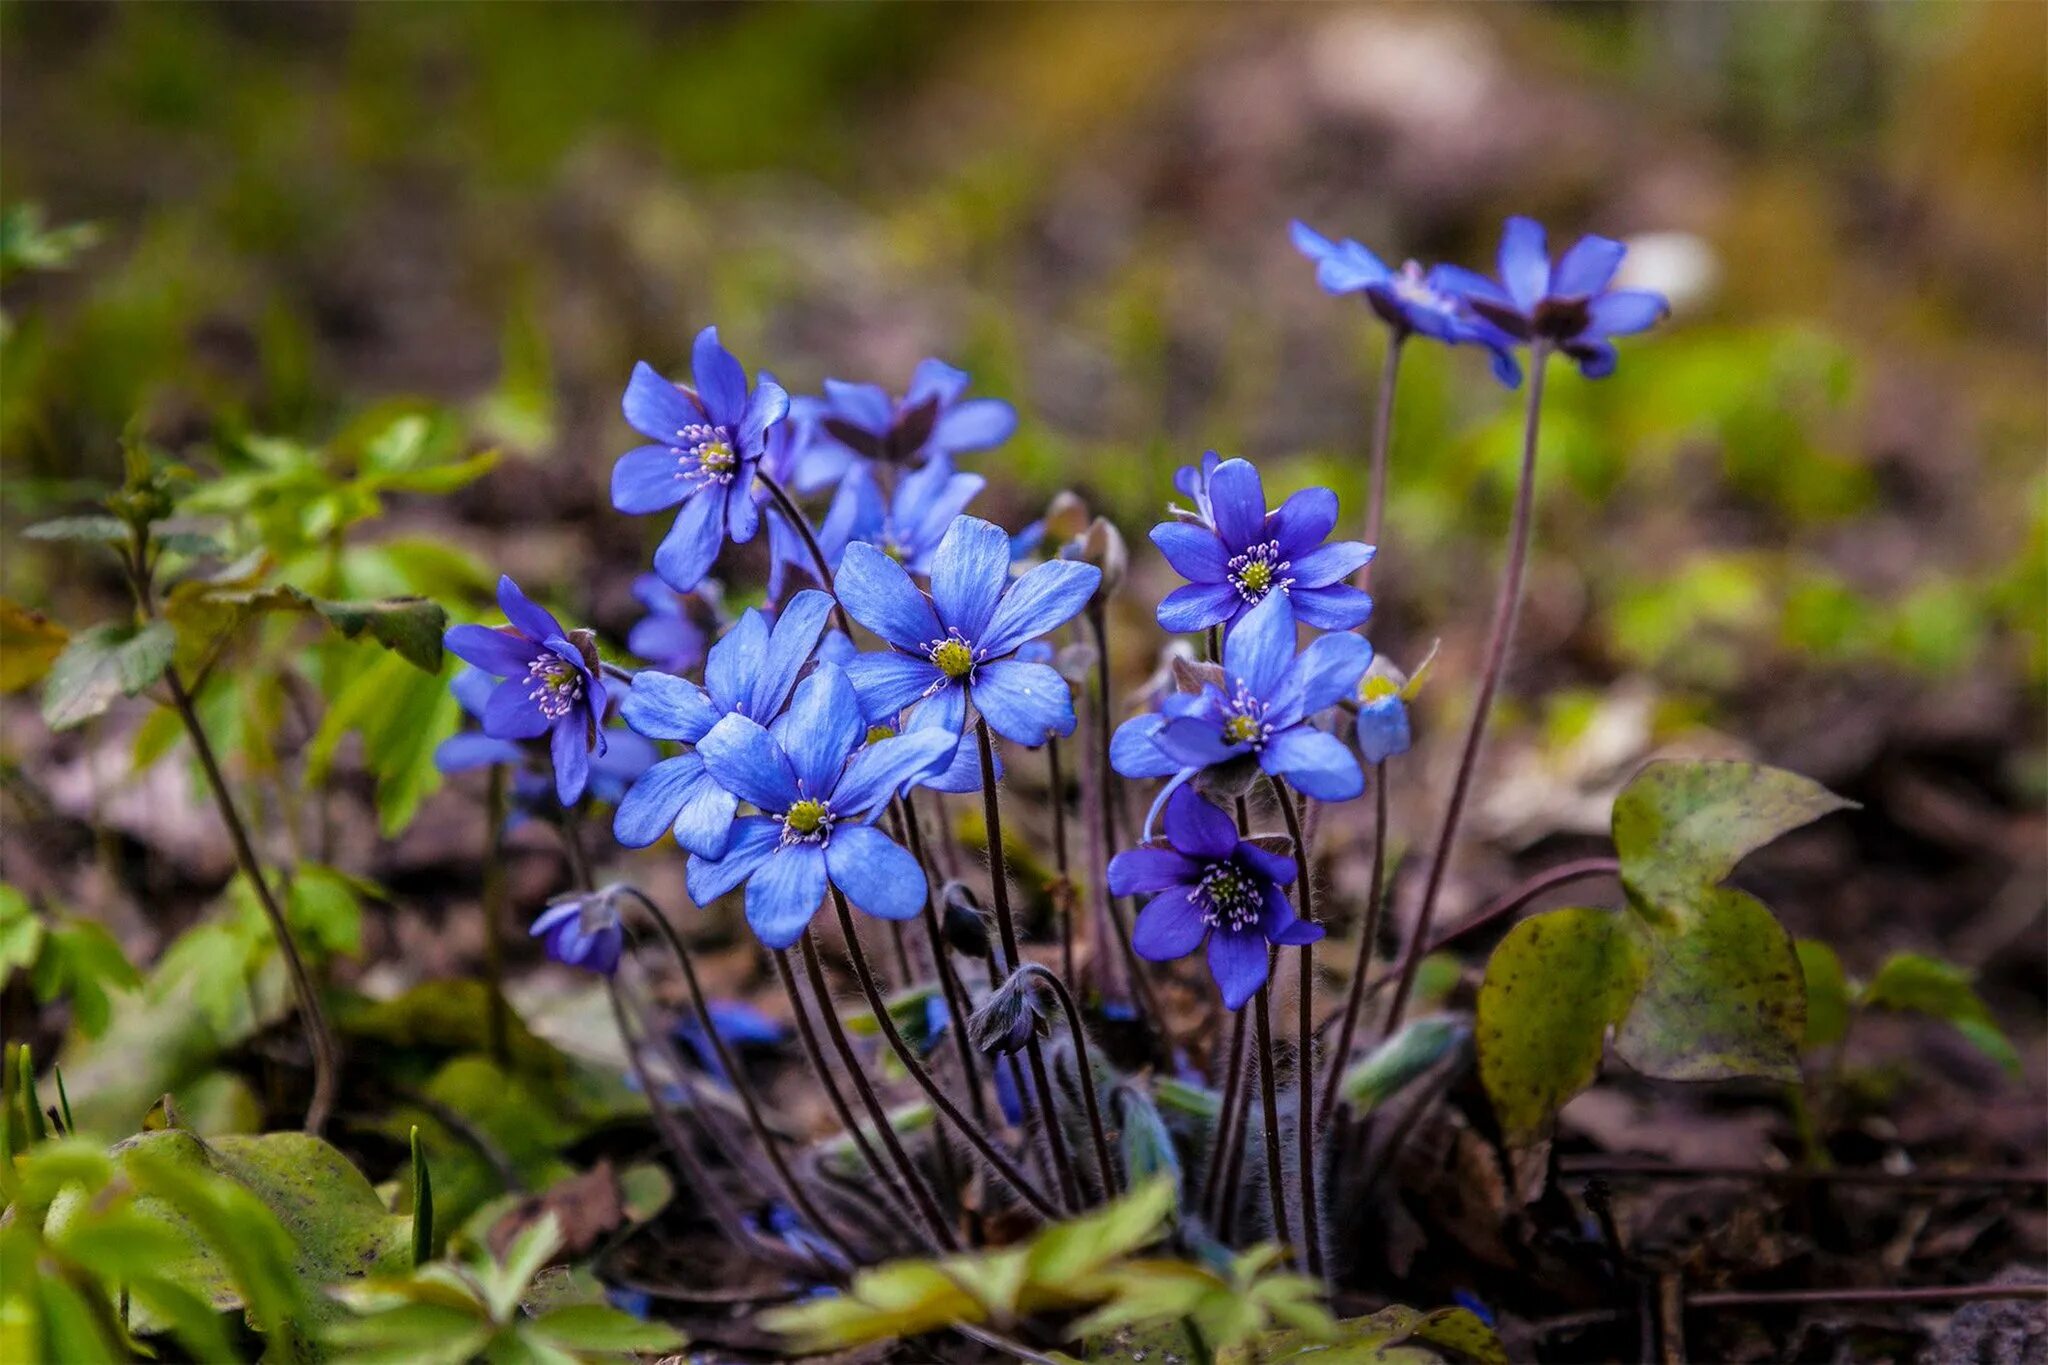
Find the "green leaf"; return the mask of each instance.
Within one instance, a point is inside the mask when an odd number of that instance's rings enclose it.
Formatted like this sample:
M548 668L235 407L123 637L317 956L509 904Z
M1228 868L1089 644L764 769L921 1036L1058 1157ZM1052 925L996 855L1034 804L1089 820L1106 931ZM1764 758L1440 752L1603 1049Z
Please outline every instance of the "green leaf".
M442 663L442 638L447 626L447 612L437 603L421 597L401 597L371 601L355 602L315 601L316 611L346 638L352 639L367 632L372 638L428 674L438 674Z
M2014 1076L2022 1070L2019 1056L1971 985L1971 974L1962 968L1921 954L1900 953L1888 958L1861 994L1864 1006L1916 1013L1945 1020Z
M531 1323L530 1332L553 1344L574 1351L657 1353L679 1351L685 1342L681 1334L663 1324L644 1321L619 1310L600 1305L571 1305L547 1312Z
M177 635L167 623L155 622L143 627L113 623L98 625L75 637L52 666L46 679L41 713L52 730L68 729L105 712L119 697L136 695L161 677L172 660Z
M1460 1049L1472 1037L1470 1023L1460 1016L1442 1015L1411 1020L1394 1037L1379 1044L1373 1052L1346 1071L1340 1083L1340 1093L1361 1115L1369 1113Z
M1161 1176L1134 1186L1125 1196L1084 1217L1050 1227L1033 1242L1026 1265L1033 1283L1053 1285L1084 1277L1107 1262L1155 1242L1163 1235L1166 1221L1175 1207L1175 1191L1171 1179Z
M1490 958L1478 996L1476 1030L1479 1075L1503 1129L1512 1142L1540 1136L1561 1104L1590 1084L1598 1072L1607 1028L1622 1018L1641 983L1646 965L1637 937L1617 912L1569 907L1534 916L1513 927Z
M473 1314L449 1305L423 1302L405 1304L332 1324L323 1335L326 1342L341 1349L333 1358L337 1365L463 1365L476 1359L495 1334L493 1327Z
M11 693L25 689L42 680L63 651L70 637L64 628L43 615L7 599L0 599L0 693Z
M1838 1043L1846 1035L1852 1002L1849 986L1838 957L1830 946L1817 940L1801 939L1793 944L1801 966L1807 1004L1804 1046L1809 1049Z
M1638 995L1616 1034L1616 1053L1637 1070L1661 1079L1703 1081L1753 1075L1795 1082L1799 1077L1797 1054L1805 1033L1806 1008L1801 968L1790 937L1762 903L1742 892L1724 888L1697 893L1687 921L1675 931L1637 925L1637 939L1649 967Z
M432 1259L433 1231L433 1203L430 1171L420 1143L418 1126L414 1125L410 1128L409 1143L411 1159L413 1232L412 1237L413 1264L416 1269Z
M1682 911L1692 892L1721 883L1745 855L1787 832L1834 811L1856 806L1810 780L1782 770L1736 761L1656 761L1644 767L1616 798L1611 827L1624 884L1647 916Z
M378 658L352 676L333 700L309 748L310 781L324 780L342 740L350 733L362 734L364 765L377 782L376 799L382 831L388 838L403 829L426 796L438 787L443 777L433 760L437 746L460 726L461 708L443 678L418 671L396 655Z
M17 889L0 883L0 985L4 983L17 970L26 970L36 962L43 940L43 926L26 897Z
M563 1245L558 1217L550 1210L522 1230L505 1251L503 1259L491 1268L484 1279L486 1302L495 1321L507 1321L517 1308L532 1280Z
M46 925L41 950L31 976L38 999L47 1002L66 998L71 1004L74 1023L84 1036L95 1039L106 1031L112 1015L109 988L126 992L140 988L142 979L105 926L88 920L69 920Z
M127 545L130 534L128 527L118 518L104 515L86 515L51 519L27 527L21 534L28 539L42 541L77 541L113 545Z
M1406 1365L1450 1359L1485 1365L1508 1365L1508 1353L1493 1331L1471 1311L1461 1308L1443 1308L1426 1313L1397 1304L1367 1317L1338 1322L1334 1338L1298 1332L1275 1333L1218 1354L1218 1365L1282 1365L1286 1362L1321 1365ZM1408 1350L1409 1343L1418 1343L1428 1350Z

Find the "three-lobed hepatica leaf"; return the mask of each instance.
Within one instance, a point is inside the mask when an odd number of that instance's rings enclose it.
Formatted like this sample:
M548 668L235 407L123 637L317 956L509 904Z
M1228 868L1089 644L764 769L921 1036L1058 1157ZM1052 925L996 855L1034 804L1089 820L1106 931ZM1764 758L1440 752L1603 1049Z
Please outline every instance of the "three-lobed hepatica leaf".
M1627 907L1618 912L1576 908L1536 915L1510 931L1488 964L1476 1014L1481 1079L1511 1142L1540 1137L1560 1105L1593 1081L1610 1026L1618 1054L1637 1070L1662 1079L1704 1080L1751 1076L1796 1080L1798 1052L1807 1028L1804 978L1794 944L1765 905L1745 893L1718 885L1745 855L1790 830L1851 804L1796 774L1739 761L1652 762L1619 794L1612 827Z
M104 623L77 634L50 667L45 683L41 713L52 730L68 729L102 714L120 697L133 697L158 680L172 660L177 634L167 623L155 622L141 626L124 623Z

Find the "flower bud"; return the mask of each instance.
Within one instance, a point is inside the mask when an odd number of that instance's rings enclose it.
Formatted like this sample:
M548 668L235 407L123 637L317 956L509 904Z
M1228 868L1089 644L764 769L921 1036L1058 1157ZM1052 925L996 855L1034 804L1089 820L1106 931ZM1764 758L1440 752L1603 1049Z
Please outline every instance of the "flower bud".
M1027 967L1011 973L969 1018L969 1035L976 1050L988 1055L1010 1055L1024 1050L1032 1039L1045 1031L1045 1023L1032 973Z
M1102 517L1095 517L1084 530L1064 543L1059 552L1061 558L1092 564L1102 571L1102 581L1098 594L1105 596L1113 594L1121 585L1128 569L1128 553L1124 538L1113 523Z
M1056 494L1048 505L1043 521L1044 537L1049 544L1062 545L1079 537L1088 529L1090 514L1087 504L1076 494L1068 489Z
M942 890L943 906L942 927L947 944L957 953L976 960L984 959L990 954L991 944L987 919L971 889L962 881L949 881Z

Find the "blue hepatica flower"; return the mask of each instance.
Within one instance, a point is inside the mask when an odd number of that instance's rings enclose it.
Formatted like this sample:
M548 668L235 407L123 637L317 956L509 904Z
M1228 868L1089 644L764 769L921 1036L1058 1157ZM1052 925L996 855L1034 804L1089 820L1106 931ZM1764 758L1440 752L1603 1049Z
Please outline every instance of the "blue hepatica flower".
M1499 283L1467 271L1449 268L1452 285L1465 296L1472 313L1519 341L1542 341L1570 355L1586 378L1600 378L1612 373L1618 359L1610 338L1645 331L1670 312L1664 295L1647 290L1611 290L1607 288L1627 251L1624 243L1594 234L1582 237L1552 265L1543 227L1527 217L1512 217L1505 226L1498 254Z
M719 1038L731 1051L748 1046L772 1046L783 1042L787 1035L787 1027L745 1002L715 999L706 1002L706 1009ZM718 1050L693 1011L684 1017L674 1028L675 1037L689 1048L700 1066L708 1075L729 1085L732 1081L719 1059Z
M670 382L644 362L637 364L622 401L627 423L652 441L621 456L612 473L612 498L615 509L630 514L653 513L683 504L673 526L655 553L654 568L678 592L693 589L708 572L727 536L741 544L754 538L761 518L751 485L764 451L767 431L787 415L790 400L781 386L765 376L752 389L739 362L720 345L716 327L707 327L697 337L693 352L694 389Z
M1090 600L1100 583L1100 569L1074 561L1054 560L1036 565L1010 583L1010 539L1000 527L968 515L955 519L932 556L930 597L919 589L902 566L879 549L863 543L849 544L835 581L840 601L853 618L883 638L891 650L860 655L846 668L868 715L893 713L921 700L916 728L942 728L958 738L966 724L968 700L996 733L1029 747L1072 732L1076 719L1069 686L1050 665L1011 658L1023 645L1064 625Z
M949 455L941 454L897 480L893 496L886 497L872 467L858 466L848 472L820 528L819 538L828 562L837 570L848 545L858 541L878 548L918 575L929 575L934 552L947 531L987 482L981 475L955 472Z
M559 799L566 807L581 798L588 782L592 752L603 755L607 741L600 724L607 702L594 636L587 630L566 631L551 614L531 602L507 575L498 584L498 602L509 623L502 629L460 624L443 635L448 650L488 674L504 679L491 693L483 709L483 730L488 737L507 740L535 739L549 734Z
M808 410L816 422L816 436L799 459L798 487L808 492L835 484L860 461L910 467L940 455L954 456L988 449L1008 439L1018 422L1012 405L993 398L963 399L969 375L934 358L920 362L902 399L894 400L878 385L826 380L824 397Z
M863 744L868 727L844 670L824 662L798 687L788 711L766 728L744 714L727 715L702 738L696 749L714 780L761 812L738 819L722 858L692 854L685 872L690 895L703 906L745 883L747 921L764 945L779 950L795 944L824 897L828 881L865 913L899 921L917 915L924 905L925 879L915 858L867 821L885 804L949 755L958 738L932 729Z
M1371 597L1343 580L1372 559L1373 548L1354 541L1323 543L1338 519L1338 499L1333 491L1319 487L1301 490L1269 514L1259 472L1245 459L1218 462L1206 483L1211 520L1175 520L1155 526L1150 537L1188 583L1168 594L1156 611L1160 626L1172 633L1190 633L1233 623L1271 594L1290 599L1296 619L1325 630L1347 630L1362 624L1371 613Z
M1362 793L1364 780L1357 759L1341 741L1311 724L1314 717L1352 693L1373 658L1370 644L1348 631L1321 635L1297 656L1294 647L1296 627L1286 598L1270 594L1225 637L1221 682L1206 682L1199 693L1170 696L1160 714L1137 717L1121 726L1112 744L1112 763L1127 778L1191 773L1249 758L1264 772L1321 801L1346 801Z
M532 923L531 936L542 939L546 955L557 962L609 976L617 969L623 946L623 930L614 895L606 890L574 894L557 900Z
M1357 716L1356 737L1361 753L1367 762L1377 764L1409 750L1412 740L1408 708L1400 681L1387 673L1375 672L1363 678L1358 687L1359 712Z
M495 766L512 768L511 800L505 828L510 831L528 818L562 808L555 785L536 744L495 739L477 729L454 734L437 746L433 762L441 773L450 775ZM654 746L615 721L605 727L606 745L602 753L592 755L586 794L592 800L616 806L634 780L660 757ZM464 668L450 686L464 712L480 722L496 680L476 668Z
M771 627L765 614L750 609L709 652L703 686L652 669L639 672L620 710L628 725L647 738L696 745L726 716L738 714L763 724L779 715L819 637L832 604L824 592L804 590L792 598ZM725 853L737 805L735 794L709 776L699 752L693 750L652 765L620 802L614 821L614 836L627 847L645 847L672 829L679 845L694 854L715 858Z
M1458 283L1469 273L1441 265L1426 271L1411 259L1396 272L1362 244L1348 238L1334 243L1296 219L1291 225L1291 236L1299 252L1317 264L1318 283L1328 294L1362 293L1377 315L1400 337L1415 333L1449 344L1478 344L1490 350L1495 377L1511 388L1519 384L1522 372L1512 353L1514 338L1468 310Z
M1108 868L1109 889L1114 896L1152 895L1133 925L1132 944L1138 955L1153 961L1174 960L1208 943L1207 962L1228 1009L1240 1009L1268 978L1268 945L1297 946L1320 941L1325 930L1298 918L1283 888L1295 878L1294 860L1240 838L1232 818L1185 786L1175 792L1165 811L1165 842L1119 852Z
M689 602L696 593L678 593L655 574L642 574L634 581L633 594L648 612L628 633L627 646L631 653L664 673L681 674L692 670L704 661L708 632L690 615Z

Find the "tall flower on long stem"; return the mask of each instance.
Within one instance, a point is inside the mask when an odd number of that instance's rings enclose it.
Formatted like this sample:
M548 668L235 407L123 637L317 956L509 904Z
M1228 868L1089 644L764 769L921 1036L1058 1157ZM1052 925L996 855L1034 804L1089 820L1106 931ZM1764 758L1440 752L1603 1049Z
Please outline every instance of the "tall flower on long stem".
M768 430L787 415L790 400L781 386L766 376L750 388L745 370L719 342L716 326L700 332L693 347L693 388L672 383L644 362L637 364L622 401L627 422L651 441L619 458L612 473L612 500L617 511L643 515L682 505L674 524L654 555L654 570L676 591L690 591L705 577L726 538L743 544L755 536L761 519L752 486Z
M487 673L503 679L487 700L482 718L485 733L495 739L518 740L549 735L559 799L567 807L582 797L590 775L591 755L604 753L606 742L602 726L607 700L593 633L587 630L566 631L553 615L531 602L508 575L498 585L498 602L509 623L500 629L466 624L450 628L443 638L449 651Z

